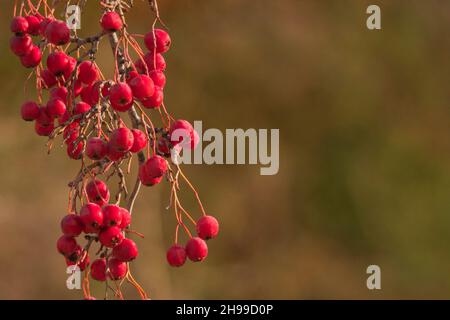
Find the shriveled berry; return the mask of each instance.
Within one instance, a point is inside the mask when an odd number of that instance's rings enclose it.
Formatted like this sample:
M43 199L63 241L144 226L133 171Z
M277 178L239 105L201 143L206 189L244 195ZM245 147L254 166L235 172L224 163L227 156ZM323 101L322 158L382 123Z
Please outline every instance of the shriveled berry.
M103 219L103 224L105 227L116 226L120 227L120 226L122 219L122 212L120 207L116 205L112 204L108 204L110 205L106 205L102 208L104 220Z
M64 74L65 70L69 67L69 58L64 52L58 51L52 53L48 55L47 60L47 66L48 70L54 74L55 76L59 76Z
M74 214L67 214L61 221L61 229L64 234L68 236L75 237L79 235L80 235L84 228L83 223L78 215Z
M198 237L192 237L187 243L185 249L186 249L186 253L189 259L194 262L198 262L204 260L206 257L208 253L208 248L206 242L202 239Z
M49 42L55 45L63 45L67 44L70 40L70 30L65 22L59 20L56 20L49 22L45 30L45 36Z
M10 27L11 32L18 34L22 34L27 33L29 25L28 21L24 17L20 16L17 16L13 18L11 22Z
M197 222L196 225L196 229L198 236L204 240L208 240L209 239L214 238L218 235L219 231L219 224L217 220L217 219L212 216L208 215L204 215L206 216L202 216Z
M108 203L110 197L110 193L108 188L105 182L104 182L100 180L96 179L95 180L91 180L86 186L86 191L89 201L94 203L100 206L102 206ZM102 224L103 222L103 217L102 219Z
M91 276L94 280L101 281L103 281L102 282L106 280L106 259L104 258L99 258L94 261L91 265L90 272Z
M50 117L57 118L65 114L66 110L66 106L65 104L61 99L57 98L53 98L47 102L47 112Z
M128 268L126 263L114 258L108 260L108 271L109 269L108 276L113 280L118 280L123 279L126 275L128 271Z
M134 141L134 136L131 130L125 127L121 127L119 128L114 130L111 135L109 143L112 149L113 149L117 152L126 152L130 150L133 145Z
M131 216L130 212L126 209L121 207L120 209L121 211L121 215L122 219L121 220L121 224L118 226L122 229L123 229L127 228L130 224L132 219Z
M63 235L58 239L57 244L57 251L63 255L68 256L74 252L77 248L77 243L75 239L73 237L65 235Z
M155 86L154 89L154 94L150 97L144 100L142 100L142 103L145 108L149 108L151 109L155 108L159 108L163 102L164 98L163 90L159 87Z
M166 256L167 260L170 266L174 267L178 267L183 266L186 260L186 251L184 247L178 245L174 245L168 249Z
M166 157L169 157L170 155L170 142L164 137L160 137L158 138L157 147L158 153Z
M131 147L130 151L134 153L141 151L147 145L148 139L146 134L140 130L138 129L133 129L131 130L134 138L132 147Z
M33 45L31 49L24 55L20 57L20 60L23 66L27 68L33 68L37 66L41 62L42 54L41 50L37 46Z
M123 239L121 243L114 247L113 252L112 250L113 257L121 261L128 262L134 260L138 255L138 250L136 245L134 241L130 239L126 238L124 239Z
M171 40L169 34L165 31L161 29L154 29L154 34L152 30L146 34L144 40L145 44L149 51L153 52L154 50L158 53L163 53L169 50L171 42Z
M96 204L91 202L86 204L81 208L80 213L80 217L84 225L84 233L94 233L98 232L100 227L103 223L103 214L100 206Z
M99 232L99 240L102 245L107 247L112 248L121 243L124 237L120 228L114 226L112 227L107 227L103 229Z
M133 101L133 96L132 91L129 85L125 83L117 83L111 87L109 93L109 99L113 108L117 109L119 111L125 111L132 107L130 105Z
M23 36L15 36L11 37L10 42L10 48L13 53L18 56L23 56L27 54L31 51L33 43L31 38L28 34Z
M35 120L39 117L40 111L39 105L36 103L32 101L27 101L22 105L21 110L21 115L23 120L27 121L31 121Z
M154 92L154 86L153 81L149 76L145 75L139 75L135 77L129 82L129 85L132 91L134 97L139 100L143 100L152 97L152 96Z
M92 84L97 80L99 75L98 70L94 62L92 61L84 61L79 65L78 72L78 79L83 83L87 85L91 85Z
M102 17L100 21L100 23L104 31L110 32L114 32L119 30L122 28L123 24L122 19L118 13L114 12L106 12Z
M86 149L86 154L90 159L95 160L99 160L106 156L107 148L107 143L103 139L96 137L92 137L88 139Z

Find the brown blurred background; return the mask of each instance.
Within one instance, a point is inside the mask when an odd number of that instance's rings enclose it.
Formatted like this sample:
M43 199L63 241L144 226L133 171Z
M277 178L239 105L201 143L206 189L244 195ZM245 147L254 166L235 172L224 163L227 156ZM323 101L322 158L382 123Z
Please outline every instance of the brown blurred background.
M285 0L161 1L160 11L173 39L172 49L166 54L168 83L165 92L168 109L178 117L203 121L206 128L280 128L280 172L274 176L259 176L259 166L186 166L186 171L198 188L208 210L221 221L221 235L210 243L210 254L203 264L188 263L181 269L169 268L165 261L165 250L171 243L175 224L173 214L164 209L168 202L168 187L166 183L142 192L134 212L134 227L147 236L137 240L141 255L132 267L137 278L154 299L177 298L201 299L228 298L371 298L447 298L450 291L450 141L450 3L443 1L360 1L356 0L308 1ZM66 290L65 263L55 250L60 218L65 214L67 202L66 184L76 175L79 164L67 158L63 149L46 154L45 139L36 136L31 125L20 120L19 109L23 100L35 98L32 91L24 95L23 84L28 74L8 50L11 1L1 1L0 6L0 177L0 299L79 299L82 292ZM130 15L130 28L138 34L151 28L151 14L144 0L136 4ZM82 35L95 34L98 29L99 8L96 1L90 1L82 19ZM369 31L366 27L366 9L369 4L379 4L382 11L382 31ZM366 287L366 267L371 264L380 265L382 272L382 290L369 291ZM112 58L106 43L100 50L101 65L111 73ZM187 191L183 201L196 213L195 203ZM102 295L102 286L93 284L93 292ZM136 298L135 292L130 290L127 297Z

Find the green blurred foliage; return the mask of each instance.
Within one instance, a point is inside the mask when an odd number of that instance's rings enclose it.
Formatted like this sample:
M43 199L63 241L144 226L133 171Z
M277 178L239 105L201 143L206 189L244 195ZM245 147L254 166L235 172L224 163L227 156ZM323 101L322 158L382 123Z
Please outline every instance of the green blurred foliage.
M165 101L172 114L190 120L203 120L205 128L280 128L280 172L274 176L260 176L257 166L190 166L185 169L197 186L209 212L217 216L221 223L221 236L210 243L210 254L205 263L187 265L180 269L170 269L165 262L165 250L173 240L174 216L165 210L169 193L167 184L144 190L137 203L134 216L135 227L147 237L137 240L142 256L132 265L136 277L154 298L447 298L450 284L447 274L450 267L450 202L449 101L450 3L442 1L376 1L382 7L382 31L369 31L365 25L367 7L372 1L229 0L221 1L160 1L160 11L173 39L173 48L167 53L168 77ZM56 145L50 157L46 153L45 140L34 135L32 125L19 120L18 111L23 99L35 99L30 80L25 94L23 84L28 75L8 49L8 23L13 6L2 0L0 26L0 109L0 166L2 181L0 185L0 298L12 299L81 298L81 293L65 289L65 263L55 251L55 241L59 235L59 221L66 209L67 194L64 188L77 171L78 163L67 159L64 150ZM151 27L152 15L144 1L136 1L136 7L129 13L129 27L137 33L143 33ZM81 36L97 33L100 9L95 1L88 1L88 7L83 14ZM382 270L382 291L367 291L365 269L369 264L379 264ZM106 44L101 46L98 61L107 74L112 75L112 57ZM188 192L183 197L187 208L198 213L192 198ZM101 294L103 287L94 285L93 291ZM137 296L130 290L129 297Z

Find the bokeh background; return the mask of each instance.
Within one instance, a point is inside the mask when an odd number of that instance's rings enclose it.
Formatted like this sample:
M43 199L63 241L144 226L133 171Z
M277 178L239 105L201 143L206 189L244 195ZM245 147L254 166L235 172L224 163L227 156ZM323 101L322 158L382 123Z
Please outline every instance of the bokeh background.
M208 211L220 218L221 236L209 243L210 253L206 261L200 264L188 263L181 269L169 268L165 261L165 250L171 245L175 220L172 213L165 210L169 195L167 183L143 190L134 211L134 226L147 237L137 240L141 255L132 267L135 275L153 299L285 298L289 299L402 298L448 298L450 290L450 89L450 3L446 1L397 0L393 1L321 0L238 1L171 0L159 2L162 18L169 27L174 47L166 54L168 82L165 101L170 111L178 117L203 121L206 128L280 128L280 172L273 176L260 176L258 165L186 166L185 170L198 188ZM66 213L68 182L76 175L79 163L67 158L63 149L55 148L51 155L46 154L45 139L34 134L32 125L20 120L19 109L22 101L36 97L31 89L24 93L24 83L28 73L8 50L10 19L13 1L0 1L0 8L0 206L0 299L79 299L82 292L66 290L65 262L55 250L60 218ZM129 19L130 28L139 34L149 30L152 19L146 1L137 1ZM82 35L95 34L98 29L99 8L96 1L89 1L82 17ZM379 4L382 10L382 31L369 31L366 27L366 9L369 4ZM380 265L382 272L382 290L369 291L366 287L366 267L372 264ZM112 72L112 57L106 43L100 47L99 61L107 74ZM187 208L198 214L194 201L187 191L183 198ZM93 292L101 296L104 287L93 284ZM133 290L126 290L127 298L137 298Z

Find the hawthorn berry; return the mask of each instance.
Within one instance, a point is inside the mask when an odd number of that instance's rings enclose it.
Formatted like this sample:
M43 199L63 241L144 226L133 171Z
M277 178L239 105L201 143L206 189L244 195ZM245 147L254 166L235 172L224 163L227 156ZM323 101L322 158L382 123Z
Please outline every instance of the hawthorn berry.
M80 269L80 271L84 271L86 268L90 263L89 255L87 253L86 255L83 259L79 260L81 258L81 254L83 254L83 252L78 253L78 248L77 251L73 254L70 256L74 258L66 258L66 262L67 266L71 266L76 264Z
M103 139L96 137L92 137L88 139L86 147L86 154L90 159L95 160L99 160L105 157L107 150L107 144Z
M53 98L58 98L62 100L63 102L67 103L68 92L67 88L63 87L56 87L50 90L50 97Z
M117 152L125 152L129 151L132 147L134 142L134 136L131 130L125 127L121 127L116 129L111 134L109 143L112 149Z
M137 71L131 70L133 71L128 72L126 76L126 80L127 84L130 84L131 80L132 80L136 77L140 75L139 74Z
M157 147L158 153L166 157L169 157L170 155L170 142L166 138L161 136L161 137L158 138Z
M121 213L121 222L119 226L122 230L123 229L127 228L130 224L132 219L131 220L131 215L129 211L127 209L120 207Z
M63 132L63 135L64 141L67 145L71 144L77 139L78 139L80 132L80 126L78 122L73 122L66 126L66 127Z
M31 51L33 43L31 38L28 34L23 36L15 36L11 37L10 42L10 48L13 53L18 56L22 56L26 55Z
M68 236L75 237L79 235L80 235L84 228L83 223L78 215L74 214L67 214L61 221L61 229L64 234Z
M185 248L186 252L187 255L190 260L194 262L198 262L204 260L206 257L208 253L208 248L206 242L202 239L198 237L192 237L187 243Z
M171 40L169 34L165 31L161 29L154 29L154 34L152 30L146 34L144 38L144 41L146 46L150 52L153 52L154 50L158 53L163 53L169 50L171 42Z
M111 227L107 227L102 229L99 233L99 240L102 245L106 247L112 248L121 243L124 237L122 232L120 228L113 226Z
M25 68L33 68L37 66L41 62L42 54L42 53L38 46L32 45L31 49L24 55L20 57L20 60L22 64Z
M47 102L47 112L50 117L56 118L60 117L65 114L66 110L66 106L64 102L61 99L57 98L53 98Z
M87 112L91 109L91 105L83 101L79 101L75 106L73 110L73 113L74 115L83 114Z
M94 261L91 265L90 270L91 277L95 280L100 281L105 281L106 279L106 259L104 258L99 258Z
M29 25L27 19L21 16L17 16L13 18L11 22L10 27L11 32L18 34L22 34L27 33Z
M68 62L67 67L64 71L64 78L67 80L75 70L75 69L77 65L77 60L74 58L70 56L68 56Z
M154 70L149 73L150 78L152 79L155 86L156 87L164 88L166 83L166 77L162 71L158 70Z
M37 121L35 123L35 132L40 136L49 136L52 132L54 129L54 125L53 123L47 124L43 124Z
M57 79L54 74L47 69L45 69L41 72L40 76L41 75L44 87L48 89L56 85L57 83Z
M153 52L148 52L144 57L144 61L146 65L149 72L154 70L158 70L163 71L166 69L166 63L164 57L159 53L158 52L155 56ZM145 70L141 70L142 73L145 73ZM141 64L139 66L142 68Z
M132 147L130 149L131 152L135 153L141 151L147 145L148 139L146 134L140 130L138 129L133 129L131 130L134 138Z
M46 17L48 18L44 18L40 23L39 28L39 34L44 37L45 37L45 33L46 29L50 22L56 20L50 17Z
M140 166L139 173L139 177L141 182L145 185L150 186L160 182L162 177L168 170L168 165L166 160L162 156L156 155L149 158L145 163Z
M47 66L48 70L54 74L56 76L60 76L64 74L65 70L67 70L69 66L69 58L64 52L58 51L52 53L48 55L47 60Z
M21 115L23 120L27 121L31 121L36 120L39 116L40 112L40 108L38 104L32 101L27 101L22 105L21 110Z
M159 108L163 102L164 97L163 90L159 87L155 86L154 89L154 94L150 97L142 101L142 103L144 107L153 109L154 108Z
M77 248L77 244L76 240L72 237L67 235L63 235L58 239L57 244L57 248L58 252L65 256L68 256L74 252Z
M24 18L27 20L28 24L27 33L31 35L35 36L39 34L39 31L41 19L37 18L39 17L35 15L29 15Z
M217 220L217 219L212 216L208 215L204 215L206 216L203 216L197 221L196 225L196 229L198 236L204 240L206 240L214 238L218 235L219 229L219 224Z
M121 82L123 83L117 83L112 86L109 91L109 99L113 108L118 111L126 111L130 109L133 101L133 94L131 89L128 84Z
M82 158L82 155L84 147L84 142L82 141L80 141L77 143L74 142L68 143L67 148L67 155L71 158L75 160L78 160Z
M91 85L92 84L97 80L99 75L98 70L94 62L92 61L84 61L79 65L78 72L78 79L83 83L87 85Z
M103 221L103 225L106 227L116 226L120 227L122 219L122 211L120 207L116 205L112 204L108 204L110 205L106 205L102 208L104 220Z
M126 238L124 239L123 239L121 243L114 247L112 253L114 258L124 262L128 262L134 260L138 255L138 250L136 245L134 241L130 239Z
M125 156L126 152L121 152L117 151L112 147L111 143L108 143L107 146L107 158L112 161L117 161L121 159Z
M104 31L110 32L114 32L119 30L122 28L123 24L122 19L118 13L114 12L106 12L102 17L100 21L100 23Z
M49 22L45 29L45 36L49 42L55 45L63 45L67 44L70 40L70 30L65 22L58 20L54 20L50 22Z
M139 100L143 100L152 97L152 96L154 92L154 86L153 81L149 76L145 75L139 75L135 77L129 82L129 86L131 89L134 97Z
M118 280L123 279L126 275L128 271L128 268L126 263L114 258L108 260L108 276L113 280Z
M94 233L98 232L100 227L103 223L103 214L100 206L91 202L86 204L81 208L80 213L80 217L84 225L84 233Z
M89 201L98 205L98 206L102 206L108 203L110 197L110 193L108 188L105 182L101 181L102 180L94 179L96 180L91 180L86 186L86 191ZM102 224L103 222L103 217L102 219Z
M166 256L167 260L170 266L174 267L178 267L183 266L186 260L186 251L184 247L178 245L174 245L168 249Z

